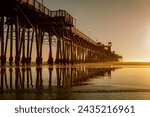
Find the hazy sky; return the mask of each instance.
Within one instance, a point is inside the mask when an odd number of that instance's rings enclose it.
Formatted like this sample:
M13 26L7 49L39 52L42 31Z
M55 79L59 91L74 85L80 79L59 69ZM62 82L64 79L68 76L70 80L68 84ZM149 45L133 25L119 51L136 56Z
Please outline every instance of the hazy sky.
M123 56L125 62L126 61L150 61L150 0L44 0L44 4L51 10L54 10L63 9L69 12L73 17L77 17L77 28L86 34L89 35L89 31L90 31L90 35L93 39L97 40L106 44L107 42L111 41L113 45L113 50L114 50L119 54Z

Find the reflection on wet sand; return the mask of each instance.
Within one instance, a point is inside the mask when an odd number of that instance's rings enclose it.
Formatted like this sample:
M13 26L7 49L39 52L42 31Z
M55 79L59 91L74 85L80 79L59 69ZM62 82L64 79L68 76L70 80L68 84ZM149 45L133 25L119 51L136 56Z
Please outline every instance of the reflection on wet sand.
M111 77L111 71L113 71L117 68L43 68L45 69L41 68L37 67L38 68L1 68L0 71L0 91L1 93L8 92L23 92L34 91L49 90L53 87L63 88L68 87L66 88L82 85L88 85L86 84L88 80L96 77L105 76L107 75L110 79Z

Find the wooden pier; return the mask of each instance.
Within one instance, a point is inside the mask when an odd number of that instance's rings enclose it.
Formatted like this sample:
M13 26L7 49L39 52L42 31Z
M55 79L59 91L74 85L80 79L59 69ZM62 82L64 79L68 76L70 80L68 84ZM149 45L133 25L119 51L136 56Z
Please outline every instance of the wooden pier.
M62 64L86 63L95 62L119 61L122 57L117 54L116 55L114 51L110 50L112 45L110 41L107 46L99 42L94 41L89 37L77 29L74 25L73 17L68 13L64 10L51 11L36 0L1 0L0 5L0 58L1 66L5 65L7 58L5 57L9 57L9 63L11 66L14 62L18 67L20 64L25 65L30 65L32 58L32 54L36 55L36 64L41 65L43 61L43 55L42 51L45 44L49 44L49 48L46 53L50 55L48 58L47 63L52 65L53 63ZM57 46L56 57L53 57L53 50L52 43L53 39L52 36L55 36L57 39ZM34 43L36 46L36 54L32 52ZM44 37L47 35L47 38Z

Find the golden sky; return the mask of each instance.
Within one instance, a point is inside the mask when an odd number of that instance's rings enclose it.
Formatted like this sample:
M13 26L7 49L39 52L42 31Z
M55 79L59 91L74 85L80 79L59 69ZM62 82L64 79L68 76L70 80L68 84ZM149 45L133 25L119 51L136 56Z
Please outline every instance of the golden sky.
M123 56L125 62L126 61L150 61L150 0L44 0L44 4L51 10L54 10L63 9L69 12L73 17L77 17L77 28L86 34L89 35L89 31L90 33L90 37L91 37L95 40L97 40L106 44L107 42L111 41L113 45L113 50L114 50L119 54Z

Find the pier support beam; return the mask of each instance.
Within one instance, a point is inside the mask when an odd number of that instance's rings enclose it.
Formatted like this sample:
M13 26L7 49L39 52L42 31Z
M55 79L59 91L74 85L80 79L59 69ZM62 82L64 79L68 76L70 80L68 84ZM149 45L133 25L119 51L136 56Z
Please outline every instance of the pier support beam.
M43 60L42 57L42 51L43 37L44 39L43 35L42 30L37 27L36 30L36 46L37 54L36 63L37 65L41 65Z
M13 61L13 24L11 24L10 37L10 51L9 64L12 65Z
M36 30L32 29L32 36L31 36L31 45L30 44L29 55L27 55L27 60L26 60L26 64L29 65L31 63L31 59L33 58L31 56L32 56L33 40L34 40L34 34L36 33L34 32ZM30 35L30 34L29 34ZM29 36L30 37L30 36Z
M6 61L6 58L4 54L4 16L3 13L0 17L0 35L1 49L1 57L0 55L1 59L1 65L4 66Z
M19 52L20 48L19 49L20 41L20 35L19 37L20 33L20 32L18 28L19 28L19 22L18 15L16 16L15 27L15 34L16 40L14 41L16 41L15 45L16 43L15 47L16 49L15 62L15 63L18 67L20 63L20 56Z
M33 47L31 47L33 42L32 41L32 36L31 38L30 33L31 35L30 30L28 30L27 35L27 49L26 53L27 51L26 56L26 64L29 65L30 65L31 61L30 51L32 53L32 48ZM34 35L34 32L33 33ZM30 39L31 39L31 40L30 41ZM30 49L31 49L31 50L30 50Z
M10 34L9 33L10 27L9 23L7 26L6 39L5 45L5 49L4 52L5 50L4 55L4 60L5 58L4 62L5 61L4 65L6 63L6 59L7 49L9 36Z
M61 39L59 38L57 38L57 44L56 57L55 63L57 64L61 63Z
M49 57L47 63L51 65L53 65L53 61L52 52L52 45L51 32L49 32Z
M22 60L21 61L22 65L25 65L26 61L25 52L26 47L25 49L25 29L23 29L22 32L22 41L21 39L22 43Z
M66 64L66 42L64 36L64 30L65 26L64 28L63 23L61 27L61 31L62 45L62 64L66 65L64 64Z

